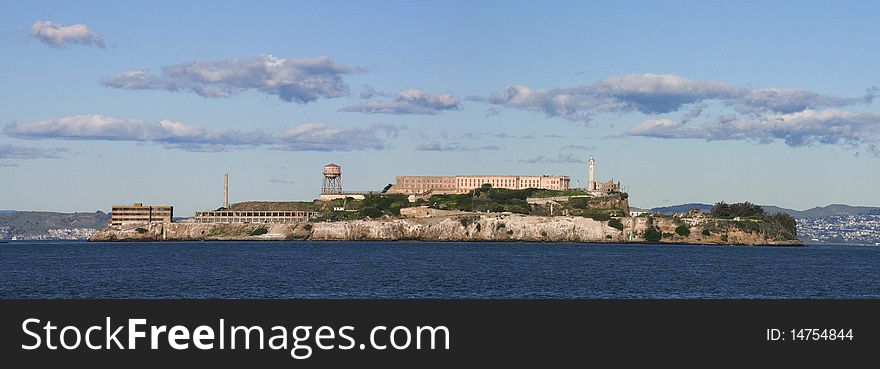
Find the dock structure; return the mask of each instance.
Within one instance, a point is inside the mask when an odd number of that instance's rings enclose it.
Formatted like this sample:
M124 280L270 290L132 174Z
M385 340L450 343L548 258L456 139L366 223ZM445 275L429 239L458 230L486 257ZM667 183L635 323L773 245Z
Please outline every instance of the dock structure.
M319 212L309 211L197 211L192 219L196 223L280 223L284 224L295 223L301 223L309 221L310 219L319 215Z

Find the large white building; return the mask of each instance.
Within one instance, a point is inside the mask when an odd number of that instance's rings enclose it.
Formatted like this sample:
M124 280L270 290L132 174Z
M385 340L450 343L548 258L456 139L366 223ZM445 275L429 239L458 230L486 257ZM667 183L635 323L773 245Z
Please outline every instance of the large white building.
M466 193L487 184L494 188L517 189L537 188L541 189L564 190L570 188L570 178L566 176L535 175L527 176L475 175L463 175L461 176L397 176L395 184L389 189L387 193L410 194L423 194L429 191L436 194L449 193Z

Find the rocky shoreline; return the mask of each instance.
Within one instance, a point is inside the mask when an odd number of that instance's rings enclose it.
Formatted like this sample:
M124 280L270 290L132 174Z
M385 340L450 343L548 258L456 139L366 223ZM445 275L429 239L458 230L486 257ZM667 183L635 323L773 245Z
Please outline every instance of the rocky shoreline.
M563 216L539 216L512 214L478 214L474 213L420 218L395 218L306 223L302 224L232 224L210 223L155 223L138 227L108 227L94 234L89 240L96 242L154 241L263 240L374 241L398 241L409 240L430 241L569 242L600 243L646 243L645 232L648 227L648 218L640 217L618 218L624 227L612 227L608 221L601 221L583 217ZM713 244L738 245L804 246L800 241L774 239L760 233L751 233L732 228L720 233L705 235L700 225L690 226L690 233L685 236L675 234L673 230L680 225L670 219L653 219L653 226L663 231L664 237L655 243L670 244Z

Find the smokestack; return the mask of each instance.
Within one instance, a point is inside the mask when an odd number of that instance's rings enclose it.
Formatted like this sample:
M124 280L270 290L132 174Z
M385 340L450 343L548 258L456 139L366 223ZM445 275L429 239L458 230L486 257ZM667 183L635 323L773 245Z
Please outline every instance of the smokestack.
M223 207L227 209L229 208L228 186L228 172L226 172L224 176L224 194Z

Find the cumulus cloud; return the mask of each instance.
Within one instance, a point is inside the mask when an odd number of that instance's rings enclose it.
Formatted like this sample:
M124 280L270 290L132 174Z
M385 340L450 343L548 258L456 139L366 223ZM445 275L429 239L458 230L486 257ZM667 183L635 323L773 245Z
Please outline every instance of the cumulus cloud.
M288 59L267 55L260 55L249 59L235 59L215 61L194 61L163 67L160 75L152 75L140 70L123 72L113 77L104 78L101 83L108 87L133 90L143 90L190 91L207 98L227 97L246 90L256 90L269 95L274 95L287 102L296 102L304 104L322 98L332 98L349 95L349 86L342 80L342 76L359 71L359 69L337 64L328 56L311 57L296 59Z
M487 151L485 150L494 151L500 150L498 146L491 145L481 146L468 146L453 142L449 143L441 143L434 141L427 141L416 146L416 150L423 151Z
M104 140L109 141L129 141L161 144L166 147L191 151L218 151L265 146L273 149L295 151L340 151L379 150L385 148L385 138L396 136L398 131L396 126L384 124L376 124L352 128L340 128L321 123L306 123L277 132L226 130L212 130L196 125L191 125L168 120L152 121L96 115L79 115L75 116L7 125L3 131L7 136L26 139Z
M523 163L538 164L553 164L576 163L586 163L586 160L576 157L572 154L558 154L556 157L538 156L526 159L518 160Z
M826 107L836 107L850 105L865 101L869 101L873 98L866 95L864 98L850 98L822 95L815 92L799 89L771 88L769 89L757 89L749 91L748 93L732 102L738 111L744 113L765 113L769 112L792 113L803 111L807 109L814 109Z
M90 30L86 24L79 24L65 25L48 21L36 20L31 28L30 35L35 38L48 45L54 47L61 47L70 44L80 44L90 46L105 47L102 37Z
M640 136L662 138L701 139L710 140L750 140L764 143L780 140L793 147L807 146L821 144L838 144L853 148L863 146L870 152L875 152L880 139L880 112L859 113L830 109L818 111L808 109L800 112L755 118L750 117L722 116L712 122L701 124L688 124L674 121L670 119L657 119L647 120L629 129L627 134L631 136Z
M430 93L420 89L410 88L399 92L390 100L371 100L366 102L345 107L339 110L345 112L358 112L366 114L393 114L397 115L412 114L433 115L444 111L461 109L461 102L459 98L450 93ZM367 96L369 98L383 95L373 90L368 90L361 93L361 97Z
M712 100L721 101L742 113L757 113L768 112L789 113L810 108L838 107L872 100L876 93L876 89L869 89L863 98L846 98L823 95L808 90L775 88L767 89L753 89L720 81L704 80L694 80L675 75L634 74L622 76L613 76L592 84L565 88L537 90L525 85L512 85L501 91L485 96L472 96L467 99L505 107L542 113L548 117L558 117L574 122L589 122L594 113L629 113L636 112L651 115L675 112L688 105L692 106L688 119L696 118L706 106L701 103Z

